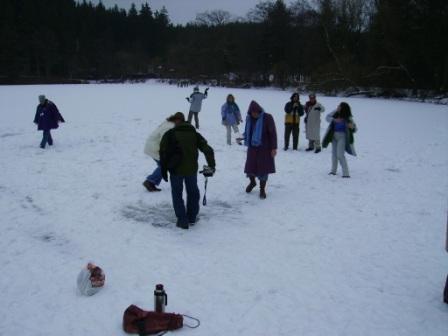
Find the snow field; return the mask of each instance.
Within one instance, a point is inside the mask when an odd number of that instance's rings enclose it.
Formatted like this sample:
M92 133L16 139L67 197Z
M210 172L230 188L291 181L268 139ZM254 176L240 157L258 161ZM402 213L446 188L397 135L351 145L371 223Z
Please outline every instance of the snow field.
M447 306L441 302L448 257L443 249L447 214L448 176L448 112L445 106L377 99L317 97L329 113L343 100L350 104L359 129L356 138L357 158L347 156L352 178L348 180L328 175L331 161L331 147L319 154L305 153L306 141L302 123L299 152L283 151L283 108L291 93L271 89L247 90L212 88L200 114L201 132L215 150L218 173L209 180L208 207L201 207L199 223L188 232L175 229L169 184L162 182L160 193L148 193L141 184L156 164L142 153L146 136L167 116L177 111L189 112L186 98L192 89L150 83L132 85L0 86L0 170L0 264L3 271L0 280L0 335L125 335L121 328L122 314L128 305L136 304L145 309L152 309L154 284L164 283L169 297L167 311L188 314L199 318L203 325L198 329L175 332L184 335L415 335L445 336L448 332ZM258 187L248 196L244 191L247 181L244 175L245 147L225 145L225 129L220 122L220 108L228 93L233 93L244 115L251 100L255 98L276 120L279 144L276 175L270 175L265 202L258 199ZM56 103L67 122L52 134L56 145L44 150L38 148L41 136L32 122L38 97L42 93ZM92 259L106 271L106 287L97 295L87 298L76 295L76 277L81 267ZM199 175L198 181L202 194L203 178ZM328 124L322 120L322 136ZM200 166L206 162L201 154Z

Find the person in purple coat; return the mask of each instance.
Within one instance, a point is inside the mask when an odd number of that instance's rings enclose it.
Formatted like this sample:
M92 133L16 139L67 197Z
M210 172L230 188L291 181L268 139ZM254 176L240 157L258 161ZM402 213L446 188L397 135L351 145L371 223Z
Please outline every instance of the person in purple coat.
M265 190L269 174L275 173L275 157L277 153L277 138L275 122L272 116L264 111L262 107L257 102L252 101L249 106L248 113L246 120L244 139L247 150L247 157L245 167L245 172L250 181L249 185L246 188L246 192L250 193L257 184L256 177L260 182L260 199L266 199L266 192Z
M50 130L59 128L59 122L65 122L64 118L63 118L55 104L47 99L44 95L39 95L39 104L37 107L35 116L34 123L38 125L38 130L43 132L43 137L40 146L41 148L45 148L46 144L53 146L53 141Z

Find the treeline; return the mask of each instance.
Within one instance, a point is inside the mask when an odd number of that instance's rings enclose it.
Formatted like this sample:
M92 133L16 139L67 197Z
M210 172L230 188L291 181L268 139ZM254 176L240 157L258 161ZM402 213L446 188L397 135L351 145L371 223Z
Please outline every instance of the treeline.
M51 80L116 78L149 73L153 64L159 64L170 42L174 40L173 29L169 24L169 19L166 10L153 12L147 4L138 9L133 5L128 11L115 7L107 10L101 2L97 5L85 1L79 2L72 0L0 0L0 38L3 45L0 49L0 75L4 81L23 82L34 78L38 81Z
M282 0L261 2L244 17L233 17L227 12L219 10L197 14L197 20L183 27L170 24L167 10L153 11L149 4L137 9L134 5L127 11L117 8L106 9L101 3L97 5L69 0L0 0L0 36L4 47L0 49L0 77L5 81L24 82L26 78L49 79L91 79L151 77L187 78L197 80L211 80L230 85L250 85L307 86L322 90L345 89L361 90L368 87L422 89L446 93L448 85L448 54L446 44L448 33L448 2L444 0L315 0L311 2L299 0L288 6Z

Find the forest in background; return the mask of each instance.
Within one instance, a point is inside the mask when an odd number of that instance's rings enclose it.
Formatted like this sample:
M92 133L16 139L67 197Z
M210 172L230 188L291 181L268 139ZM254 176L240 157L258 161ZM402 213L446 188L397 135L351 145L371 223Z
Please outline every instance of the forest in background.
M130 9L106 8L101 2L96 5L86 1L62 0L0 0L0 84L31 83L74 83L89 80L136 80L148 78L166 78L231 86L254 86L305 87L320 91L349 90L360 93L366 88L407 89L413 92L424 90L438 94L448 92L448 0L298 0L287 6L282 0L261 2L244 17L234 17L229 13L219 9L198 14L195 20L186 25L175 25L170 22L169 13L164 9L153 11L150 1L138 8L133 4Z

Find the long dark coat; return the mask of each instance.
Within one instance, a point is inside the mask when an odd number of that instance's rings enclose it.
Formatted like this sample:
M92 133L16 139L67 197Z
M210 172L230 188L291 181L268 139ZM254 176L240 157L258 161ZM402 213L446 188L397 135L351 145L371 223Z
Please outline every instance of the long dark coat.
M264 113L264 117L262 135L262 144L258 147L253 147L250 143L248 144L247 157L245 167L245 173L251 175L260 176L275 173L275 161L271 154L272 150L277 149L277 138L275 122L271 114ZM252 118L249 118L251 125L250 129L253 134L256 120ZM250 134L249 139L251 139L252 134Z
M38 126L38 130L45 130L45 131L58 128L58 121L65 122L57 107L53 102L46 100L43 104L39 104L37 107L35 116L34 121Z

